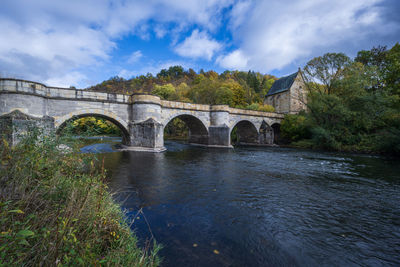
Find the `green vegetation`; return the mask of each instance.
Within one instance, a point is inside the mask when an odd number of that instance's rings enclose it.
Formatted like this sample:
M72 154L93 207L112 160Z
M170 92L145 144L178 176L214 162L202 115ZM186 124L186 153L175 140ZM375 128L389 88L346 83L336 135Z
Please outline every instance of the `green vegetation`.
M155 77L151 74L143 75L127 80L119 77L115 77L87 89L92 90L113 93L133 94L131 93L149 93L157 95L163 99L168 100L187 102L202 104L222 104L237 108L250 109L264 111L273 111L274 107L262 104L264 97L274 82L277 78L270 75L265 75L251 71L247 72L235 71L226 71L221 74L212 71L204 72L202 69L198 75L194 70L190 69L186 71L180 66L174 66L167 69L162 69Z
M14 148L10 148L4 139L0 146L1 159L0 170L0 266L146 266L155 266L159 264L159 260L156 254L159 248L156 244L153 248L141 249L137 247L135 238L126 221L119 205L114 203L105 183L105 171L96 167L94 155L87 155L76 153L66 153L60 150L61 141L53 137L40 137L35 133L25 139Z
M303 77L306 83L307 99L299 99L306 103L307 111L297 115L287 115L282 124L281 131L284 141L302 147L311 147L334 150L393 153L400 154L400 45L396 44L389 50L385 47L379 47L360 51L354 61L342 53L328 53L310 60L303 70ZM174 66L167 69L163 69L155 77L151 74L143 75L126 80L118 76L88 89L98 91L132 94L138 92L153 93L167 100L181 101L204 104L224 104L237 108L264 111L274 111L273 107L262 104L265 95L271 87L276 77L253 72L227 71L220 74L212 71L197 73L191 69L185 70L179 66ZM167 129L167 136L177 130ZM178 132L185 128L180 126ZM183 123L175 123L177 127Z
M121 130L113 123L109 121L102 118L92 117L84 117L75 120L71 122L65 127L64 132L67 132L68 134L75 135L108 135L121 136Z
M178 140L187 140L188 136L189 130L185 122L178 118L175 118L168 123L164 129L164 137L165 139Z
M304 68L303 75L308 89L307 112L296 115L287 115L282 123L281 128L282 137L294 145L314 147L330 150L377 152L400 154L400 43L388 50L384 47L373 48L369 51L360 51L354 60L341 53L329 53L311 60Z

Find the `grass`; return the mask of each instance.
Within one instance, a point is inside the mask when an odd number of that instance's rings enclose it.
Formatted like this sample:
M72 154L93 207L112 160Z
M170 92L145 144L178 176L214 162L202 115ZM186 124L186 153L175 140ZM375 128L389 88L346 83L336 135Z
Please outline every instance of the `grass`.
M119 205L114 202L105 182L105 171L95 167L94 156L77 153L65 153L57 148L61 141L54 137L44 137L38 138L39 134L32 134L12 149L4 139L0 144L0 266L109 266L156 266L160 264L157 254L160 247L154 243L153 247L141 248L137 247L137 241L130 228Z

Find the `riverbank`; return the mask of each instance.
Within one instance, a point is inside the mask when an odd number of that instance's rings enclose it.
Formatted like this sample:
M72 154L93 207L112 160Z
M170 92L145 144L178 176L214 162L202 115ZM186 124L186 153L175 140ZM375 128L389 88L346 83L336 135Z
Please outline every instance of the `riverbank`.
M317 151L324 152L335 152L353 154L358 154L382 156L387 156L397 158L399 158L400 156L399 154L391 152L379 151L364 148L364 149L354 146L346 146L342 147L339 149L329 149L323 148L320 146L315 145L312 141L312 140L307 139L303 139L295 142L280 144L279 147L291 148L296 149L304 149Z
M95 154L66 153L56 148L61 142L53 137L47 137L37 141L36 136L31 136L12 148L3 140L0 146L1 159L0 166L0 266L20 265L35 266L61 265L86 266L90 265L135 266L158 266L160 262L157 254L160 246L141 248L137 247L137 241L125 218L120 206L114 202L104 181L106 176L104 168L95 168ZM70 141L69 146L73 147L75 152L79 152L77 141Z

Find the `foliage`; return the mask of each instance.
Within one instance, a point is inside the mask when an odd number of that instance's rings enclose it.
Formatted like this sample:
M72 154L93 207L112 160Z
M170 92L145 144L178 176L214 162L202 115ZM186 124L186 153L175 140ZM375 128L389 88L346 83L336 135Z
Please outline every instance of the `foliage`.
M176 94L176 90L174 86L172 84L168 83L169 84L161 85L155 85L153 90L152 93L159 96L163 99L169 99L172 95Z
M360 51L354 61L343 54L329 53L311 60L304 69L304 75L308 90L307 112L301 115L287 115L282 123L281 131L284 137L292 142L306 140L303 144L307 145L311 142L313 147L319 147L323 149L374 152L384 152L400 154L400 98L398 89L400 78L400 47L397 43L391 50L382 47L374 48L370 51Z
M119 206L113 201L105 183L105 171L95 167L94 156L60 151L60 140L56 140L54 136L39 138L36 131L12 149L4 139L0 150L1 161L0 170L0 266L90 266L153 266L159 264L159 259L155 256L159 248L156 244L152 250L138 248L134 237Z
M243 108L250 110L258 111L269 112L274 112L275 110L273 106L269 105L265 105L256 103L253 103Z
M167 69L162 69L155 77L151 74L137 76L128 80L118 77L113 77L97 85L87 88L90 90L114 93L130 94L140 92L151 93L159 96L163 99L177 101L189 102L203 104L222 104L234 107L242 108L253 103L258 103L263 101L265 96L273 83L277 78L271 75L264 75L260 73L252 71L245 72L239 71L226 71L221 74L219 74L214 71L206 71L201 70L197 74L193 69L185 70L180 66L173 66Z
M178 118L175 118L168 123L164 129L164 137L167 139L187 139L189 130L185 122Z
M310 91L315 91L315 89L320 92L321 87L316 87L312 85L323 84L323 93L331 94L335 87L337 82L341 79L343 75L343 71L349 63L350 59L346 55L342 53L327 53L321 57L317 57L309 61L305 67L303 71L303 76L305 81L308 85Z
M84 117L75 120L71 122L67 125L66 130L69 134L78 135L116 135L121 136L121 130L113 123L109 121L102 118L90 117Z
M307 128L306 125L306 119L305 115L287 114L286 114L284 119L282 122L280 129L281 137L285 140L292 142L307 138L309 137L309 133Z

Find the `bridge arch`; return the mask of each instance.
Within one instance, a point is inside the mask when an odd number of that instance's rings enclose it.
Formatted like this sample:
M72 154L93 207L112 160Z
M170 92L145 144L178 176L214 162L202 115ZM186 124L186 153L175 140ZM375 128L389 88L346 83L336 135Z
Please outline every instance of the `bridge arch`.
M244 143L250 144L251 143L258 143L259 133L258 129L254 123L248 120L241 120L237 122L236 122L230 130L230 135L231 139L231 143L232 141L237 144Z
M185 114L176 114L166 119L165 119L163 124L165 129L166 126L175 119L178 118L184 122L188 128L189 130L189 143L200 144L208 145L208 130L206 125L202 120L195 116L191 114L183 113Z
M67 122L73 121L80 118L87 117L97 117L102 118L112 123L120 129L122 134L122 143L128 145L130 144L130 136L127 123L119 117L112 113L104 110L81 110L72 112L60 117L56 118L55 122L56 134L60 134L62 130L67 124Z

